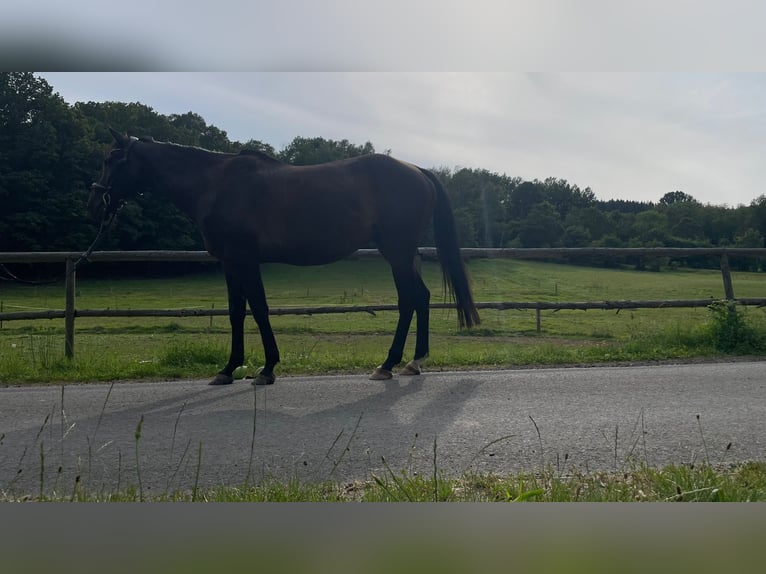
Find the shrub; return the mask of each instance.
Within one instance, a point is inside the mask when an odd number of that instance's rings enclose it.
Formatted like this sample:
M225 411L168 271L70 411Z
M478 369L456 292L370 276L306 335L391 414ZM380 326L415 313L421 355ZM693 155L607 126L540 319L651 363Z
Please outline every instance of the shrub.
M766 349L766 338L748 323L744 312L732 301L717 301L708 306L712 313L713 317L710 324L711 335L716 349L722 352L743 354Z

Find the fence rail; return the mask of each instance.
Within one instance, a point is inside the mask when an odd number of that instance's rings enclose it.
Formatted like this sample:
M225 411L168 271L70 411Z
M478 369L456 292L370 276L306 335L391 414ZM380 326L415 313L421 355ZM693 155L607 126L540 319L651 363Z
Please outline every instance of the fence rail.
M601 257L605 258L624 257L672 257L683 258L699 256L719 256L766 257L766 248L665 248L660 248L462 248L461 253L465 259L505 258L510 259L536 259ZM92 262L146 262L150 261L187 262L215 262L215 258L205 251L180 251L146 250L144 251L94 251L87 259ZM76 260L81 256L81 252L0 252L0 263L60 263L70 259ZM348 259L368 259L381 257L377 249L359 249ZM436 259L436 249L432 247L421 247L418 251L426 259Z
M766 298L735 298L728 258L732 256L753 257L766 257L766 248L499 248L465 248L460 250L465 259L560 259L634 257L664 257L683 258L699 256L718 256L720 260L725 299L742 305L766 306ZM71 358L74 354L74 326L76 317L184 317L223 316L228 314L227 309L75 309L75 262L80 258L80 252L0 252L0 263L65 263L65 310L0 312L0 321L55 319L65 319L65 355ZM708 306L715 299L697 299L693 300L657 300L635 301L624 300L577 302L477 302L478 309L512 310L535 309L538 332L540 332L541 310L586 310L591 309L612 310L650 308L691 308ZM214 258L204 251L99 251L91 254L87 260L95 262L214 262ZM302 315L389 311L397 310L397 305L377 305L373 306L331 306L271 308L270 315ZM371 259L381 257L377 249L360 249L348 259ZM425 247L418 250L424 259L436 259L436 248ZM433 303L431 309L450 308L451 304Z

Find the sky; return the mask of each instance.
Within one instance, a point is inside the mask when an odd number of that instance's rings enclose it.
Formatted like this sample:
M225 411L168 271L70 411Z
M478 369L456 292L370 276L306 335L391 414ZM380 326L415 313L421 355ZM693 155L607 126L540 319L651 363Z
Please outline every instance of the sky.
M67 102L88 101L142 102L162 114L193 112L227 133L232 141L260 140L280 150L296 136L344 139L360 144L370 141L378 151L391 150L392 155L424 167L475 168L529 180L556 177L583 188L590 187L598 198L657 202L665 193L680 190L707 204L735 206L748 203L766 191L766 73L680 73L606 72L602 73L442 72L65 72L40 74Z
M41 74L66 101L105 101L140 102L163 114L195 112L237 141L262 140L279 150L297 136L347 139L360 145L370 140L376 149L425 167L476 168L526 179L562 178L582 188L590 187L598 198L657 201L666 193L681 190L704 203L734 206L748 203L766 192L766 77L764 70L766 3L761 0L469 0L215 0L132 0L127 4L96 0L5 0L0 6L0 61L5 69L52 70Z

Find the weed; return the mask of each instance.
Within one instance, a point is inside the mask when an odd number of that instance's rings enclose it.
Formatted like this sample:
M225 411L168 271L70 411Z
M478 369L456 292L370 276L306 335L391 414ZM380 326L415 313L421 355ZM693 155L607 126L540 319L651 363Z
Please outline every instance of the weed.
M212 345L196 343L180 343L176 342L162 352L159 361L160 365L168 367L187 367L199 365L203 365L220 366L225 360L226 356L226 352L224 348L216 345Z
M766 349L766 337L749 324L745 312L738 307L735 301L716 301L708 307L712 314L712 319L710 323L710 332L716 349L725 353L731 353L746 354Z
M55 349L56 338L50 334L45 335L29 335L29 343L28 347L32 364L38 366L43 369L49 369L53 366L54 361L58 354Z

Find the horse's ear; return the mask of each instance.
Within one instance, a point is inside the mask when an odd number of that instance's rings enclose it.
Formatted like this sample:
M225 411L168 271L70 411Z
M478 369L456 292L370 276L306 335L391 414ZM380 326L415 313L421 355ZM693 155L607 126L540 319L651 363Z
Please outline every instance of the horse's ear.
M116 143L120 144L121 146L125 146L131 139L126 135L121 134L115 130L111 127L108 128L113 137Z

